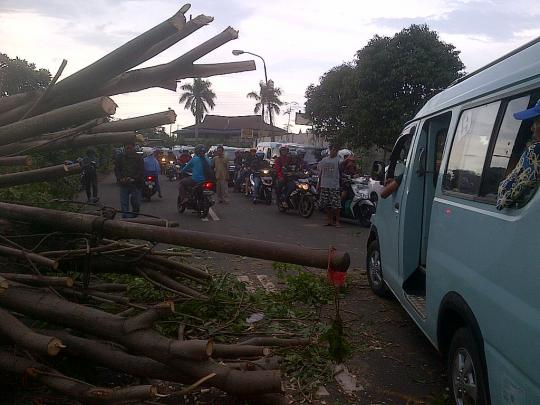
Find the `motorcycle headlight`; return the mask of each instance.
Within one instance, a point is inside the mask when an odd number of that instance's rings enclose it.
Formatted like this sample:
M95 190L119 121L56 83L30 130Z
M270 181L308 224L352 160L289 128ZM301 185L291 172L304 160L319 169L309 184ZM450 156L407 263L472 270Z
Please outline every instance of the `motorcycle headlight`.
M264 174L268 174L269 172L269 170L265 169L261 172Z
M170 164L173 164L175 162L173 161L169 161Z
M309 189L309 185L305 183L302 183L298 185L298 188L302 189L307 191Z
M164 162L165 162L165 158L161 158L161 161Z

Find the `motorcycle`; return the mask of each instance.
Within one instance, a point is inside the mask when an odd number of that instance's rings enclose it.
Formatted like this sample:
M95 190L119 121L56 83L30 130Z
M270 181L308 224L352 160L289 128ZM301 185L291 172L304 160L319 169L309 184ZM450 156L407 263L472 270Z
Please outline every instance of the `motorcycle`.
M309 178L305 178L306 173L302 173L301 175L289 176L289 181L293 182L294 186L294 190L290 194L286 201L282 201L281 196L278 200L278 210L281 212L285 212L291 209L296 209L303 218L308 218L312 215L315 208L317 192L315 186L311 183Z
M250 191L254 189L255 185L255 178L259 177L261 181L258 192L253 202L262 201L271 206L272 200L273 178L270 169L262 169L264 170L257 171L250 174L249 179Z
M246 178L250 169L249 165L247 164L242 164L242 165L236 172L234 184L234 191L237 192L245 193L247 196L246 191Z
M180 173L181 166L172 161L173 160L169 161L169 164L166 169L166 176L168 177L169 181L175 181L178 177L179 171Z
M371 224L371 216L375 213L376 209L375 204L370 200L368 180L364 178L353 178L349 176L344 176L343 182L347 191L347 196L341 206L341 217L353 220L363 226L368 228Z
M155 175L146 175L145 178L144 185L142 191L142 196L145 200L149 202L150 201L152 196L156 193L157 189L156 188L156 179Z
M179 213L183 213L187 208L193 210L198 214L200 218L206 218L209 212L209 209L215 204L212 197L214 193L215 185L213 182L205 181L206 182L199 183L192 187L188 194L188 200L184 205L178 196L177 207Z

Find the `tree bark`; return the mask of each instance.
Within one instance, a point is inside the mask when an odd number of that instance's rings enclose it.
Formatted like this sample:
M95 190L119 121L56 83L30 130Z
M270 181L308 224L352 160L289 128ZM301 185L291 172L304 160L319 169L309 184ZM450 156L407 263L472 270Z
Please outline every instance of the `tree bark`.
M33 151L52 151L73 148L79 148L89 146L123 144L129 142L135 142L139 140L140 136L135 132L113 132L109 133L102 133L75 135L56 139L58 140L42 140L20 143L13 143L6 145L0 146L0 155L8 155L16 153L23 153Z
M39 265L45 266L54 269L58 269L58 261L50 259L38 254L31 252L2 245L0 245L0 255L8 257L15 257L26 260L31 261Z
M203 300L207 300L209 298L198 291L186 286L167 276L158 271L151 269L147 268L145 269L140 269L140 271L151 279L165 286L170 289L192 298Z
M53 229L90 233L97 232L106 237L112 237L126 239L141 239L174 245L178 245L269 260L284 262L319 268L327 269L329 264L335 271L345 271L349 268L350 258L348 253L336 251L330 255L327 249L314 249L288 244L242 238L174 228L163 228L155 226L116 221L89 215L19 205L0 202L0 217L49 226Z
M23 348L35 353L50 356L56 356L61 349L65 347L60 339L35 332L20 321L8 312L0 308L0 335L8 338L19 347Z
M81 169L80 164L73 164L69 165L60 165L14 173L0 175L0 188L32 183L54 180L63 177L69 176L80 173Z
M212 277L210 274L202 270L187 264L178 261L165 258L149 255L145 257L145 261L154 263L164 267L167 269L171 268L177 270L177 272L183 273L198 279L210 280ZM166 273L173 277L178 273Z
M132 386L124 388L114 389L95 387L85 382L73 379L66 376L54 369L37 362L6 352L0 352L0 370L33 378L43 384L66 395L77 399L85 403L102 403L106 404L115 403L124 403L136 400L148 400L157 397L160 393L157 387L149 385L143 386Z
M161 112L127 119L125 119L104 123L90 129L88 133L111 132L117 132L134 131L142 129L151 128L163 125L174 123L177 117L173 109Z
M114 114L116 110L116 105L113 100L107 97L101 97L71 105L64 107L14 123L0 127L0 145L4 145L15 142L34 137L43 133L50 132L84 122L88 121L94 118L102 117Z
M178 227L179 223L175 221L170 221L162 218L142 217L138 217L134 218L119 218L116 220L134 223L145 224L155 226L168 228L169 227Z
M8 273L0 273L0 276L8 280L29 285L36 286L68 287L69 288L73 287L74 283L73 279L70 277L63 277L34 275L30 274Z
M30 102L36 99L36 98L43 90L32 90L27 92L15 94L0 98L0 114L8 111L18 107L23 104Z
M0 157L0 166L29 166L32 164L32 160L30 156L12 156L10 157Z
M238 32L230 27L209 40L187 52L187 53L168 63L146 68L130 71L116 77L101 87L99 94L106 95L113 95L136 91L152 87L161 87L175 91L176 89L176 79L180 76L183 69L189 69L193 62L201 58L225 43L238 37Z

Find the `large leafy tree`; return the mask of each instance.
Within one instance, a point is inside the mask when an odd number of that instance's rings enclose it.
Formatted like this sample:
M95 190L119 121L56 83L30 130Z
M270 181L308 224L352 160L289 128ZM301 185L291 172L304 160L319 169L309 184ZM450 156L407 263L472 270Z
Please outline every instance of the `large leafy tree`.
M328 132L332 132L334 136L352 145L369 147L374 145L385 148L391 147L405 122L413 117L428 99L444 89L455 80L463 75L464 66L455 47L440 40L437 33L431 30L425 25L412 25L391 37L382 37L377 35L371 39L365 47L358 51L351 68L338 67L325 74L317 86L310 86L306 93L307 100L306 109L315 123L332 123L337 119L341 125L334 127L319 127ZM320 105L327 94L340 94L340 99L326 97L330 105L321 110Z
M194 116L197 124L201 124L205 113L207 113L209 108L212 109L215 107L215 101L216 95L211 88L211 82L208 80L204 80L199 78L195 78L192 84L186 84L181 86L181 88L184 92L180 98L179 103L185 103L184 108L190 110Z
M51 80L51 76L49 71L45 69L36 69L35 64L27 62L26 60L17 58L13 59L9 58L6 54L0 53L0 97L4 97L10 95L46 87Z
M273 117L280 114L280 108L284 103L279 99L282 94L282 90L278 87L275 87L273 80L268 80L268 82L260 81L260 89L258 93L254 91L247 94L247 97L255 100L256 102L254 109L254 114L261 114L264 122L267 116L273 123Z

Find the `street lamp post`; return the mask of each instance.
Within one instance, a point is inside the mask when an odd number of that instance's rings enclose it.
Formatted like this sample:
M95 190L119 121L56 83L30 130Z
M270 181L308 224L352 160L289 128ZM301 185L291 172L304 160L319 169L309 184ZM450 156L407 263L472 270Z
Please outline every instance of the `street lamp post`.
M268 81L267 70L265 61L263 57L257 54L251 52L240 50L234 50L233 49L232 54L236 56L243 54L248 54L259 58L262 60L263 64L265 80L266 88L268 92ZM270 108L268 108L270 123L270 131L271 141L274 142L275 140L273 134L273 121L272 112ZM264 120L264 103L263 105L263 122ZM262 98L262 93L261 96Z

